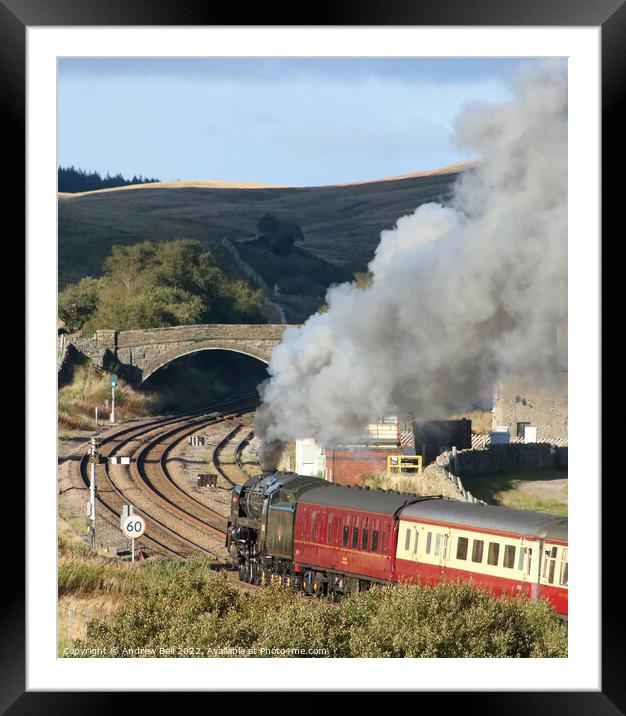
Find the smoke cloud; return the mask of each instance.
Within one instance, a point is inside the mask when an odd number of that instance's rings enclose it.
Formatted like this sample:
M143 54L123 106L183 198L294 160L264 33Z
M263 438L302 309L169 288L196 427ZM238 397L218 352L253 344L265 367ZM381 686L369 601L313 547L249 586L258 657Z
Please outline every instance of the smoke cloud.
M400 404L422 417L440 417L470 406L490 393L495 380L516 374L549 375L556 363L556 328L567 312L567 73L562 63L545 63L514 78L511 101L503 105L469 104L456 122L455 135L459 146L472 149L482 161L459 178L450 207L432 203L421 205L412 215L399 218L394 228L384 232L369 269L373 280L365 290L348 283L331 288L327 294L328 312L312 316L301 328L286 330L282 343L274 350L269 368L270 379L262 389L263 402L257 414L256 433L266 444L263 451L266 467L280 454L281 441L310 437L327 446L340 443L385 412L389 405Z

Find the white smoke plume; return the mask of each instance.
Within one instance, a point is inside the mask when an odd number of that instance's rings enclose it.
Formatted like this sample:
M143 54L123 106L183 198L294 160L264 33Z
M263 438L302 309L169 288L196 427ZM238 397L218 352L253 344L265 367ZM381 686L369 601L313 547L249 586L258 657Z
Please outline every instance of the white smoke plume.
M263 402L257 414L256 431L265 444L265 466L270 466L280 452L281 441L310 437L327 446L339 443L385 412L389 405L400 403L421 417L441 417L474 404L490 392L496 379L521 373L546 376L555 364L557 325L567 312L567 73L563 63L545 63L516 77L512 85L513 98L504 105L474 104L466 107L456 122L456 141L482 158L476 168L464 173L456 185L452 207L431 203L420 206L412 215L399 218L396 227L383 233L370 268L372 284L363 290L349 283L331 288L327 294L328 312L312 316L301 328L287 330L281 344L274 350L269 368L270 379L262 389Z

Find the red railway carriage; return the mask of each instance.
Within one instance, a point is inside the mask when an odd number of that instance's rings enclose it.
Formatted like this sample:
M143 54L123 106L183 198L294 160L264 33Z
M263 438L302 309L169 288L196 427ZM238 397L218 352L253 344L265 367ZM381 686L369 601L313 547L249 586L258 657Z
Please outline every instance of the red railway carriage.
M246 484L233 489L226 544L239 566L240 578L251 583L278 583L312 594L337 596L367 588L372 583L414 582L428 585L447 580L467 580L486 587L498 594L525 594L529 599L547 598L559 614L567 615L568 593L568 553L567 518L500 507L458 502L438 497L420 497L412 494L333 485L317 478L284 473L274 473L250 479Z
M477 505L436 499L416 502L405 507L399 514L399 531L396 554L396 574L398 581L432 584L446 580L468 580L488 588L497 594L523 594L532 599L546 597L558 613L567 614L568 590L567 518L545 514L485 505Z
M372 581L386 582L395 581L395 556L397 532L397 521L395 517L399 509L416 496L412 495L330 485L326 485L306 491L298 501L294 525L294 565L297 572L313 569L332 574Z

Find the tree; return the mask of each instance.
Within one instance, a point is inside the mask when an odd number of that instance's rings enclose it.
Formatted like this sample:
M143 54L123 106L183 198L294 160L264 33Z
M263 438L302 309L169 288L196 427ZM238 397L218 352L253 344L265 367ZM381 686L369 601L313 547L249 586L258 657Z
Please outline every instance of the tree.
M266 214L258 221L257 225L257 229L260 234L267 235L272 235L278 231L279 227L279 223L275 216L270 214Z
M125 289L105 288L100 297L97 311L85 325L85 332L93 332L102 328L114 328L118 330L128 330L140 328L150 328L202 323L206 312L206 307L200 297L181 290L168 287L152 286L150 290L129 293Z
M85 277L76 284L70 285L59 294L58 307L59 316L63 321L68 331L73 332L79 330L95 311L97 306L99 287L99 280L92 277Z
M184 324L241 322L252 323L264 322L261 311L263 299L262 292L241 281L232 279L221 270L211 252L204 249L198 240L182 239L177 241L157 242L143 242L127 246L114 246L110 255L103 264L103 276L99 279L85 279L63 291L63 319L67 325L76 313L72 325L90 332L106 328L120 330L161 327Z
M273 253L283 256L289 254L295 242L304 240L304 236L300 226L296 223L292 221L279 220L274 216L270 214L266 214L257 222L257 229L259 234L267 240L269 248Z

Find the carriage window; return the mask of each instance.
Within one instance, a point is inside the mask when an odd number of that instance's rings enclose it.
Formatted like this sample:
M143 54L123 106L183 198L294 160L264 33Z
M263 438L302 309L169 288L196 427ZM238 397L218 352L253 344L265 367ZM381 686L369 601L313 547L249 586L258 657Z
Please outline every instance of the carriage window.
M427 534L426 547L426 554L430 554L431 550L432 540L432 532L428 532Z
M440 554L441 546L441 534L436 534L435 537L434 555L438 555Z
M524 567L524 561L526 550L526 548L520 548L519 553L517 569L520 571L522 571Z
M352 548L355 549L358 547L358 538L359 528L357 527L353 527L352 538Z
M547 577L548 583L552 584L554 583L556 563L557 551L557 547L553 546L550 551L546 551L546 556L548 564L548 573Z
M332 535L333 517L332 512L329 516L328 520L327 531L327 543L330 544L332 543Z
M410 548L411 536L411 529L407 527L405 537L405 549L407 552Z
M343 545L344 547L348 546L349 540L349 527L346 523L343 528Z
M413 550L413 554L417 554L418 543L419 533L416 527L415 532L415 540Z
M457 541L456 559L461 560L466 560L467 556L468 548L468 538L463 537L459 537Z
M383 553L384 553L385 549L384 550L385 540L384 532L385 531L381 530L380 535L380 552Z
M516 548L512 545L506 545L505 547L503 561L503 567L508 568L513 568L515 564L515 554Z
M472 557L472 561L477 563L481 563L483 558L483 550L484 544L483 540L477 540L473 540Z
M567 548L563 548L561 552L561 559L559 581L560 586L568 586L568 552Z
M368 529L364 527L362 534L361 547L363 550L367 550L368 544Z
M487 562L490 565L497 566L499 557L499 547L500 547L499 543L490 542L489 544Z
M372 540L371 551L376 552L378 547L378 532L377 530L373 530L372 535Z
M310 534L312 541L315 537L315 530L317 514L317 511L314 511L312 515L311 526L311 530Z

